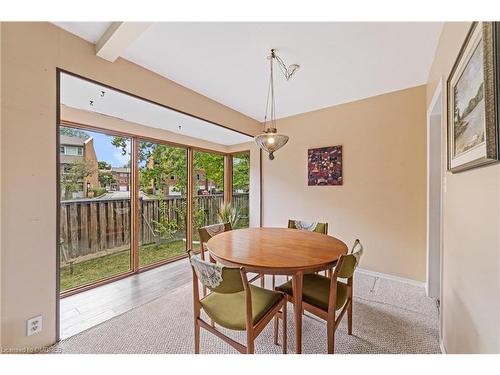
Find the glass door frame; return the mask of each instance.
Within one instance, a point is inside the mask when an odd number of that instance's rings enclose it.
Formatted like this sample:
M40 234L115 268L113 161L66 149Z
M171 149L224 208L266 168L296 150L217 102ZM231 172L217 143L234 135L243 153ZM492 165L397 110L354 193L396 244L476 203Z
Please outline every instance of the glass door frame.
M136 163L134 167L135 183L136 194L135 198L138 203L140 188L139 167L138 163L139 159L139 144L144 141L167 146L180 148L186 151L186 201L186 250L191 247L191 235L188 227L189 223L189 202L188 191L190 186L188 177L192 166L190 168L189 153L192 152L192 147L176 143L143 136L132 136L136 138L136 149L133 150L136 156ZM138 222L142 219L139 216L139 207L137 207L135 226L134 230L137 240L136 242L137 250L134 254L134 267L135 273L143 272L172 262L183 258L187 256L187 254L185 254L163 260L141 267L139 263L139 240L140 236L139 231L140 226Z
M248 200L249 208L248 223L250 227L250 181L251 159L251 151L248 149L243 149L245 150L236 151L226 154L225 161L225 174L227 170L229 174L227 179L225 178L225 191L228 190L228 196L225 196L225 204L232 204L233 200L234 188L233 183L234 163L234 157L241 154L248 154L249 159L248 164L249 172L248 176L249 186L249 195ZM260 185L259 189L262 190L262 185ZM262 155L260 149L260 157ZM262 176L260 176L261 182L262 180ZM260 197L261 203L262 201L262 197ZM262 207L260 207L259 210L260 212ZM226 187L227 183L227 189Z
M225 203L231 203L233 198L233 161L234 157L240 154L249 154L249 190L250 188L250 179L251 157L251 151L248 149L244 149L239 151L234 151L230 153L225 154L225 171L231 175L224 179L224 185L225 183L224 191L228 190L228 196L225 195Z
M155 142L167 144L174 146L187 148L187 161L188 165L187 182L187 234L187 247L192 249L193 192L193 150L221 153L220 151L205 149L183 144L178 144L160 139L150 138L135 134L119 131L97 126L67 121L61 122L61 74L66 74L116 91L150 103L212 124L253 138L253 135L234 129L186 112L176 109L155 101L72 72L57 66L55 71L56 91L56 124L55 128L56 158L56 244L55 248L56 256L56 286L55 290L56 336L56 341L60 341L60 299L87 290L119 280L163 265L174 260L139 269L138 264L138 230L137 215L138 209L137 204L138 190L139 186L137 161L138 151L138 139L151 140ZM97 281L90 284L68 290L63 293L60 292L60 255L59 241L61 236L60 231L60 205L61 199L60 176L60 139L59 134L60 126L78 128L131 138L131 177L132 181L131 192L131 251L131 269L127 272ZM225 168L229 165L229 170L224 169L224 199L226 203L231 202L232 194L232 182L226 186L226 177L232 178L232 153L223 153L225 157ZM262 185L262 151L259 152L260 185ZM260 223L262 223L262 197L260 202ZM259 193L262 196L262 188Z
M59 131L61 127L97 132L107 135L125 137L131 140L131 184L130 188L131 228L130 270L119 274L115 275L87 284L69 289L59 294L62 298L112 282L136 274L179 260L187 256L187 254L163 260L143 267L139 267L139 211L138 202L140 185L139 180L139 169L138 160L139 144L142 140L164 145L186 149L187 153L187 210L186 247L198 253L199 249L193 249L193 208L194 194L193 189L194 155L195 151L205 152L224 156L224 203L231 203L233 190L232 181L232 172L233 155L248 152L248 150L226 153L221 151L186 145L146 136L114 130L93 125L65 120L60 120L57 124L57 149L59 149ZM59 225L60 203L61 196L59 176L60 172L60 164L58 160L57 165L57 174L58 178L57 187L57 217L57 241L59 241L60 235ZM58 260L57 266L59 270L60 255L58 250ZM59 271L58 272L57 282L59 287Z
M137 238L135 218L137 209L137 203L133 198L138 194L137 187L138 177L136 168L132 168L137 162L137 138L127 133L108 129L96 126L69 121L61 120L57 122L57 150L59 150L59 136L61 127L100 133L105 135L122 137L130 139L131 149L131 153L130 157L131 167L130 194L130 221L131 225L130 236L130 270L92 282L68 289L61 293L59 290L60 277L59 273L60 261L60 252L58 246L57 255L57 280L58 294L62 298L122 279L136 273L137 255ZM61 199L60 176L60 164L58 155L57 160L57 240L58 244L61 236L60 231L60 209Z

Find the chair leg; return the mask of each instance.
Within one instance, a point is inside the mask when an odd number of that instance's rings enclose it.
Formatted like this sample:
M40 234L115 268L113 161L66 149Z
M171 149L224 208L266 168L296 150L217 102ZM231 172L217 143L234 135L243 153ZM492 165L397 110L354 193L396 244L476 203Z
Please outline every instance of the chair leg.
M265 275L263 274L261 274L260 285L261 288L265 288Z
M194 342L195 350L195 354L199 354L200 348L200 327L198 323L198 319L199 318L195 317L194 328L194 336L195 344Z
M247 354L254 354L254 338L252 333L251 332L247 332Z
M327 340L328 354L334 354L335 331L335 321L333 318L333 321L328 321L327 324Z
M276 283L275 279L275 275L273 273L272 278L272 289L274 292L275 288L275 283Z
M274 345L278 345L278 335L279 321L278 314L276 314L274 318Z
M347 313L348 317L348 335L352 335L352 315L353 313L352 298L349 302Z
M287 354L287 303L285 299L285 301L282 310L283 310L282 319L283 320L282 325L282 331L283 329L282 338L282 350L283 354Z

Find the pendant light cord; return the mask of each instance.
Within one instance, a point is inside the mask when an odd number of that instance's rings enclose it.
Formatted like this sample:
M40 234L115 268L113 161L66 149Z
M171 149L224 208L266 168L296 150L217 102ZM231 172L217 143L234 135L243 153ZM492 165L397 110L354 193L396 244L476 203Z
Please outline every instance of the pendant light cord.
M271 50L271 56L269 57L270 63L270 75L267 95L266 102L266 106L264 122L264 130L266 130L266 126L268 122L268 114L270 115L269 128L275 128L275 105L274 86L273 63L275 56L273 50ZM271 108L269 111L269 104L271 101Z
M271 55L269 56L270 64L270 76L267 95L266 103L266 107L264 121L264 131L266 130L266 126L268 123L268 112L270 116L269 123L269 129L276 129L276 103L274 89L274 71L273 67L274 63L274 60L276 60L281 71L287 80L291 78L300 66L296 64L292 64L287 68L284 62L276 53L275 49L271 49ZM271 102L270 109L269 108L269 102Z
M266 129L269 107L269 100L271 88L271 79L269 79L268 90L267 89L266 105L264 121L264 132Z
M272 50L271 60L270 65L270 71L271 91L271 127L275 129L276 129L276 114L275 110L276 102L275 104L274 83L274 72L273 68L275 56L274 50Z

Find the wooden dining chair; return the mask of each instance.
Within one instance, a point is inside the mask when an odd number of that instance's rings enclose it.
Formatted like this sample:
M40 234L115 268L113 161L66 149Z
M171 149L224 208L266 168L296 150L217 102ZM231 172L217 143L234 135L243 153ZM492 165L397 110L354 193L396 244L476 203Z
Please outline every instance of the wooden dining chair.
M202 227L198 229L200 244L200 256L202 260L205 260L206 244L210 238L220 233L231 231L232 227L231 223L227 222L228 223L222 223L214 224ZM213 259L209 259L213 262Z
M306 230L310 231L324 234L328 234L328 223L314 222L309 222L301 220L295 220L289 219L288 222L288 228L293 229Z
M324 234L328 234L328 223L314 222L309 222L301 220L297 220L289 219L288 222L288 228L291 229L306 230L310 231ZM272 275L272 289L275 289L275 275ZM326 277L328 275L328 271L326 269L324 272ZM287 281L289 281L289 276L287 276Z
M279 313L282 318L282 351L286 355L287 345L286 323L287 317L286 305L287 299L285 292L273 291L249 284L246 273L244 268L232 268L205 261L188 251L189 258L193 274L195 353L198 354L200 349L200 328L204 328L229 344L241 353L254 354L254 341L271 320ZM201 309L207 314L211 320L223 327L231 330L246 331L247 335L246 346L228 337L219 330L203 320L201 316ZM208 295L200 299L198 286L200 282L211 291ZM275 332L275 343L277 343L277 332Z
M200 227L198 230L200 241L200 255L202 260L206 260L205 255L206 250L207 252L206 244L212 237L220 233L231 231L232 227L231 223L227 222L228 223L221 223ZM261 278L261 287L264 287L264 275L260 274L256 274L249 282L251 283ZM208 260L213 263L216 261L209 255ZM204 285L203 290L203 294L205 297L207 290Z
M353 275L363 252L363 246L357 238L349 254L341 256L337 262L331 278L316 274L305 274L303 277L303 286L302 301L304 310L309 312L318 317L327 321L327 346L329 355L334 353L335 332L341 320L347 311L348 321L348 334L352 335L353 293ZM287 293L288 301L294 303L292 284L291 280L286 283L277 287L276 290ZM279 313L275 319L275 331L278 324L278 318L281 318ZM337 317L336 311L341 310ZM339 280L344 278L346 282ZM275 340L277 340L276 332L275 334Z
M198 231L200 243L200 256L202 260L207 260L215 264L215 260L208 255L207 259L205 257L206 248L206 244L210 238L220 233L231 231L232 227L231 223L227 222L228 223L219 223L206 226L198 228ZM203 296L206 296L207 292L207 289L204 285L203 290Z

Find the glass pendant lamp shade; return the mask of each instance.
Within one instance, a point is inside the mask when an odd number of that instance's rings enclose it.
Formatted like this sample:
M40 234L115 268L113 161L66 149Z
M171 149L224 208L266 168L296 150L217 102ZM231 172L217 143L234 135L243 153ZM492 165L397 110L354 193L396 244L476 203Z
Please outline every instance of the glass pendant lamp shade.
M289 138L287 135L282 134L278 134L275 128L269 128L263 133L255 137L255 141L260 148L269 153L269 159L272 160L275 158L273 153L282 147L288 142Z
M289 137L283 134L277 133L276 124L276 114L275 103L274 86L273 63L275 60L288 81L299 68L299 65L293 64L288 67L287 68L282 59L277 56L275 49L271 49L271 55L269 56L270 64L270 75L269 86L264 123L264 132L256 136L254 139L257 145L264 151L268 152L270 161L274 159L274 152L278 150L288 142Z

